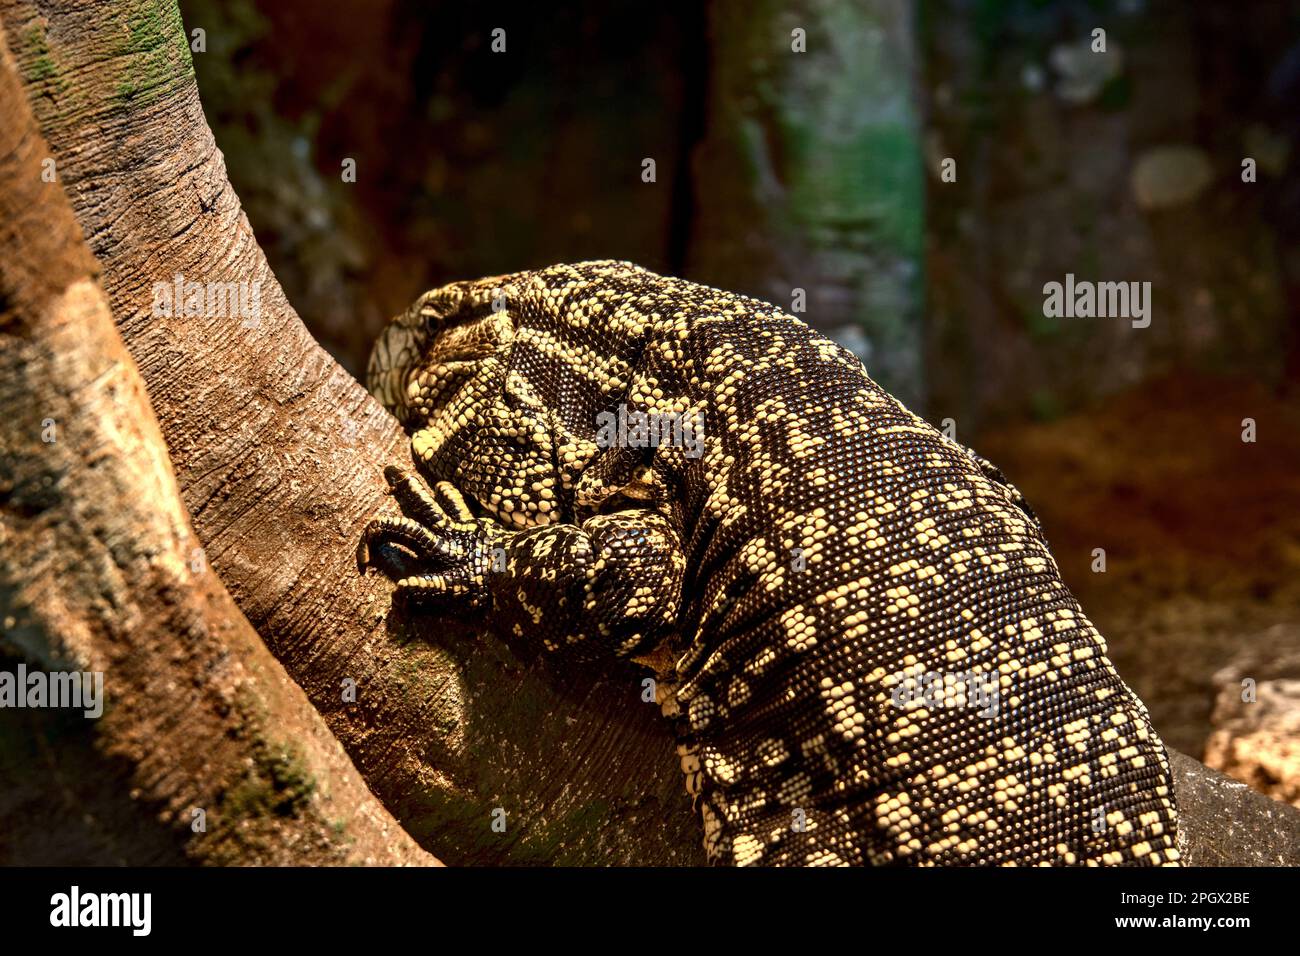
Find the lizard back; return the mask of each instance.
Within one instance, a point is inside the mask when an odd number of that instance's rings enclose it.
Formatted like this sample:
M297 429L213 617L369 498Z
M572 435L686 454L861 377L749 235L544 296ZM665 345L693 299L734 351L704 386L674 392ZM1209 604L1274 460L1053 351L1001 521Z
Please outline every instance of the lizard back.
M711 859L740 864L1175 864L1176 811L1169 763L1145 709L1109 664L1104 641L1061 580L1038 523L1019 494L990 463L938 432L876 385L853 354L772 305L618 263L596 261L483 281L504 289L506 319L477 307L477 320L501 326L465 383L417 409L416 456L431 477L457 481L495 519L517 528L590 520L631 506L652 508L680 542L683 590L668 627L651 633L640 623L622 644L624 654L655 652L689 790L698 800ZM698 456L678 444L636 448L599 442L598 419L620 412L700 420ZM649 576L602 613L612 617L654 588ZM526 423L503 440L503 423Z

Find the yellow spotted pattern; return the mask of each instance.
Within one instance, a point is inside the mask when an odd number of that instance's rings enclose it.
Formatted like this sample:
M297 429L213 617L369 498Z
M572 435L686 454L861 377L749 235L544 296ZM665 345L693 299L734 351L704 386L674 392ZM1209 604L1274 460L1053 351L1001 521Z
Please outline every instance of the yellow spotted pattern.
M687 788L699 807L707 852L714 861L738 864L1174 865L1177 818L1169 762L1144 708L1107 661L1104 642L1061 581L1037 521L1015 488L987 461L946 438L879 388L852 354L771 305L614 262L591 262L456 284L428 293L390 327L372 355L371 390L406 423L422 475L457 486L510 557L506 571L463 578L491 592L490 623L508 639L576 658L634 657L656 667L663 710L675 722ZM705 428L698 458L679 447L599 447L598 416L622 407L652 413L703 413ZM933 677L931 694L909 699L926 674ZM981 698L964 675L981 675Z

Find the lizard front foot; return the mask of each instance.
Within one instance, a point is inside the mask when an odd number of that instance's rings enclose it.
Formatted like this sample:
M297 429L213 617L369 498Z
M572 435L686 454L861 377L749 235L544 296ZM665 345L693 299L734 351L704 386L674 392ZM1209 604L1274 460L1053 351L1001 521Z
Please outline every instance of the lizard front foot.
M356 555L358 571L363 574L370 567L385 568L371 559L379 546L396 545L415 556L417 572L396 577L395 603L429 609L444 607L484 608L489 600L483 578L492 562L495 537L483 521L476 519L461 493L449 482L439 482L431 490L419 479L389 465L385 470L385 479L405 517L374 519L367 525L358 544Z

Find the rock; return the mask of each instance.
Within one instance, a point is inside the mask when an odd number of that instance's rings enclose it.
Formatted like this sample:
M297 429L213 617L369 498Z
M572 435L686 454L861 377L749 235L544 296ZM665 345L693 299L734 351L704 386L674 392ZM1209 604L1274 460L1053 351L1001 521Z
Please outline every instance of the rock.
M1170 755L1180 816L1179 849L1185 866L1300 866L1300 810L1263 796L1241 782L1231 779L1172 749Z
M1197 147L1186 145L1176 145L1147 149L1136 161L1132 175L1132 187L1139 206L1145 209L1168 208L1191 202L1199 196L1213 179L1213 168L1204 151Z
M1261 681L1256 688L1257 700L1252 703L1241 702L1239 694L1226 693L1216 705L1214 724L1223 725L1213 733L1206 744L1206 764L1249 784L1264 794L1300 807L1300 680Z
M1282 625L1261 634L1248 650L1214 675L1213 681L1220 689L1211 719L1213 730L1205 746L1205 764L1249 784L1262 793L1300 808L1300 628Z

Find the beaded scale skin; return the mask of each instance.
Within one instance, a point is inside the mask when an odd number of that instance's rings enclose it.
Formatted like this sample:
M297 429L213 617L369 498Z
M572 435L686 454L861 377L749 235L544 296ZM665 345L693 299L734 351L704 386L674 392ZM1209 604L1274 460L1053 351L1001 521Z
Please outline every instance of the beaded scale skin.
M854 864L1177 865L1175 800L1169 763L1144 707L1109 664L1104 641L1064 585L1038 525L1021 496L990 463L942 435L874 384L855 355L766 303L648 272L629 263L602 260L459 283L429 292L390 325L371 356L368 387L407 427L422 480L389 468L389 483L407 518L372 522L358 548L358 567L383 566L379 551L398 544L419 568L398 580L395 598L414 611L476 613L508 642L531 644L562 660L634 659L656 669L659 703L676 725L683 771L702 818L706 851L713 862L742 864ZM597 441L599 414L620 408L702 423L694 450L687 441L647 448Z

